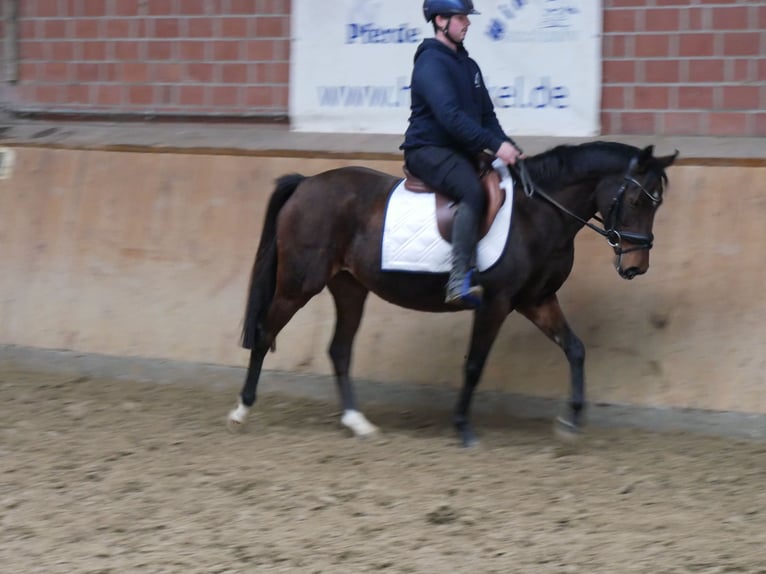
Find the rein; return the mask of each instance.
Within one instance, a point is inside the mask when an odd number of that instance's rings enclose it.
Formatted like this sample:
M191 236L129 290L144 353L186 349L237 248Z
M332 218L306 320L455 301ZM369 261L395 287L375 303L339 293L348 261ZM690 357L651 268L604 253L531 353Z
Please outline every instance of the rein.
M654 202L658 202L657 197L649 192L645 187L628 173L623 177L623 181L614 198L607 217L609 224L607 229L607 222L594 214L593 219L601 223L603 227L595 225L577 215L540 188L532 179L528 172L525 160L520 159L511 167L519 178L521 182L526 196L531 198L536 194L540 196L562 212L598 233L606 239L608 243L615 251L619 255L642 249L651 249L653 244L653 234L646 235L625 231L620 231L616 229L622 199L629 184L634 184ZM637 246L627 249L622 249L621 245L624 238Z

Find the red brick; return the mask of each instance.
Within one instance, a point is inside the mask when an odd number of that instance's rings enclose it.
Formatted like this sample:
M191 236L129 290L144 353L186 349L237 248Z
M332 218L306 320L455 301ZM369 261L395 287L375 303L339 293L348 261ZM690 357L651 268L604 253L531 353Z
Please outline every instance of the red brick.
M250 61L269 61L275 59L276 54L274 49L275 45L273 40L250 40L245 42L245 49L244 58Z
M46 104L56 104L60 102L60 86L56 85L37 85L34 91L35 95L35 101Z
M657 9L647 8L644 14L644 30L649 32L658 31L678 31L680 27L680 10L675 8Z
M55 61L70 61L74 59L75 51L75 42L67 41L51 41L47 43L47 48L50 60Z
M102 0L81 0L79 5L80 7L80 11L78 15L88 17L102 17L106 15L106 8L109 3Z
M111 15L124 17L133 16L133 17L138 16L144 13L142 7L146 4L144 0L119 0L111 3Z
M758 11L757 22L758 22L757 27L762 30L766 29L766 4L765 4L758 7Z
M147 9L147 14L151 16L167 16L176 15L173 0L151 0L146 3Z
M183 79L183 65L178 63L154 63L150 65L151 81L159 83L180 83Z
M180 7L182 14L188 16L199 16L208 15L208 0L183 0Z
M248 80L248 64L244 63L228 63L220 65L221 81L225 84L246 84Z
M662 133L676 135L700 135L702 132L702 124L701 120L702 114L699 112L667 112L662 115L662 122L663 126Z
M290 0L256 0L256 9L257 13L264 14L285 15L290 14Z
M649 86L639 85L634 87L633 94L633 109L667 109L669 106L669 91L668 87Z
M54 83L55 82L61 83L68 82L71 78L69 74L69 62L44 62L37 67L37 72L41 76L35 80L37 81Z
M66 39L68 36L68 20L58 19L50 19L42 22L43 25L42 36L47 39Z
M112 51L115 59L123 61L133 61L142 60L141 51L142 45L134 41L120 41L112 43Z
M713 106L713 86L678 86L678 107L682 109L711 109Z
M620 123L622 132L626 134L652 134L656 133L655 113L637 112L623 112L620 117Z
M19 83L34 82L38 81L40 74L38 71L38 67L42 65L35 62L26 61L22 59L18 65L18 75Z
M710 23L712 19L709 7L696 7L692 6L687 8L686 13L686 25L682 28L688 31L709 31L711 27Z
M153 87L150 85L133 85L126 88L127 101L125 102L129 105L133 104L140 105L147 105L153 103Z
M220 34L222 38L246 38L248 35L248 19L241 17L239 18L223 18L219 20Z
M189 81L203 83L211 83L215 81L216 70L216 66L212 64L204 62L189 62L184 65L184 76L188 82Z
M150 81L149 65L145 62L123 62L120 67L121 81L125 83L146 83Z
M728 110L753 110L758 108L759 102L759 86L722 86L722 108Z
M649 60L644 63L644 81L648 83L677 83L680 79L680 62L677 60Z
M129 38L131 35L131 21L128 19L109 19L104 20L102 28L103 34L106 38Z
M274 45L274 59L281 61L290 61L290 41L287 39L276 39L272 41Z
M688 81L691 83L708 82L722 82L724 79L724 60L718 59L702 59L700 60L692 60L688 61L689 75Z
M100 40L83 42L80 45L81 52L83 60L92 61L102 61L107 59L107 43Z
M228 107L237 105L238 99L238 92L236 88L231 86L210 86L210 103L216 106L224 106Z
M601 134L607 135L610 134L615 134L620 132L619 127L617 124L618 120L618 114L614 112L606 112L602 110L600 114Z
M632 56L632 53L628 54L627 51L627 36L623 34L608 34L603 36L602 51L602 59L620 58Z
M255 19L255 34L256 38L269 38L282 37L286 35L287 31L286 19L281 17L259 17Z
M759 137L766 136L766 113L760 112L755 114L754 121L754 127L753 131L751 135Z
M237 41L216 41L212 43L213 51L213 59L220 61L232 61L240 59L240 50L241 42Z
M757 77L762 79L766 77L766 58L762 58L757 60Z
M74 34L77 39L93 39L101 37L101 33L100 29L101 25L101 20L99 19L89 18L91 19L80 19L75 21L74 26Z
M631 60L604 60L602 66L603 84L624 83L636 83L636 78L635 63Z
M617 32L633 32L640 29L640 11L632 9L605 9L603 15L603 30L608 33Z
M152 37L161 39L166 38L176 38L180 37L179 22L178 18L158 18L156 19L150 20L150 27L152 30Z
M195 38L211 38L214 36L213 25L213 21L207 18L191 18L186 21L187 27L187 36Z
M47 43L40 41L33 41L21 40L19 43L19 55L21 62L30 60L35 61L46 59L46 51Z
M169 60L174 59L173 50L176 42L170 41L155 40L146 43L146 55L148 60L155 61Z
M205 104L206 100L205 96L206 90L206 86L190 85L183 85L179 87L178 101L180 105L193 106L201 106Z
M747 82L756 81L757 75L756 77L754 70L757 68L756 61L749 59L728 59L725 63L725 81L730 82Z
M702 57L714 55L714 35L710 33L699 33L695 34L682 34L678 36L679 44L679 57Z
M751 28L748 19L749 6L728 6L726 7L712 7L712 24L714 29L719 30L741 30Z
M622 109L626 108L625 93L625 88L620 86L603 86L601 92L601 110Z
M102 79L101 77L100 64L96 63L72 63L72 76L75 82L96 82Z
M264 108L269 107L272 103L272 93L269 87L261 86L254 86L247 89L244 94L244 104L248 107Z
M286 113L288 107L289 93L289 86L274 86L272 89L272 103L269 107L271 111L278 110L282 110Z
M73 104L85 104L89 103L89 86L82 84L69 84L62 87L60 94L62 99L62 103Z
M663 34L643 34L635 36L635 43L634 54L636 58L659 57L668 57L670 50L670 36Z
M736 136L745 133L747 124L747 114L739 112L711 112L707 114L708 130L708 135L717 136Z
M723 41L723 54L726 56L756 56L760 55L760 34L756 32L744 33L735 33L734 32L724 34Z
M234 14L247 15L251 15L255 14L259 12L256 6L256 0L230 0L230 13ZM267 13L269 12L262 11L259 13Z
M199 61L205 59L205 43L201 41L182 41L177 44L178 56L179 60Z

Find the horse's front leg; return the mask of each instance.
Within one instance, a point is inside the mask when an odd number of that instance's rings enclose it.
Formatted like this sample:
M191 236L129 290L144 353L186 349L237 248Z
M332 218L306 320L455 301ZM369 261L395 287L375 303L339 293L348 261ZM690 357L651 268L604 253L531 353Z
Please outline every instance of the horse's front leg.
M453 421L464 447L477 446L478 441L469 417L469 411L475 389L478 384L490 350L503 323L510 311L509 301L496 299L486 300L475 312L469 351L464 367L464 381L457 404Z
M563 349L570 366L570 373L571 395L567 412L557 419L558 430L571 436L575 434L580 430L585 402L584 391L584 370L585 348L582 342L570 328L560 307L556 294L546 297L540 304L520 307L517 310L530 320L547 336Z

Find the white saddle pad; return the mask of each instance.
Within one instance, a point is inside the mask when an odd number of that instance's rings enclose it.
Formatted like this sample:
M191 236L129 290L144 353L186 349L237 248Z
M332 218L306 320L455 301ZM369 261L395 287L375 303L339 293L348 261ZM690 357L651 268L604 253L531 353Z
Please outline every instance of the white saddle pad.
M451 245L440 236L437 226L435 200L432 193L415 193L405 189L403 179L392 192L389 198L385 219L382 243L382 269L389 271L404 271L441 273L450 271L452 254ZM510 231L513 201L513 180L509 177L504 177L501 181L501 186L506 190L506 199L487 234L479 242L477 248L477 267L479 271L484 271L496 263L502 254Z

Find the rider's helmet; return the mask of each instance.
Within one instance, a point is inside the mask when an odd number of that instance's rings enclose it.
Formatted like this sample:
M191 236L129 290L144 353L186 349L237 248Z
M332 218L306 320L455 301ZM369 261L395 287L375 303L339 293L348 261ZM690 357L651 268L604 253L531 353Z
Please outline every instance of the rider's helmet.
M465 15L472 14L480 14L474 9L473 0L424 0L423 7L424 17L428 23L437 15L452 15L461 14Z

